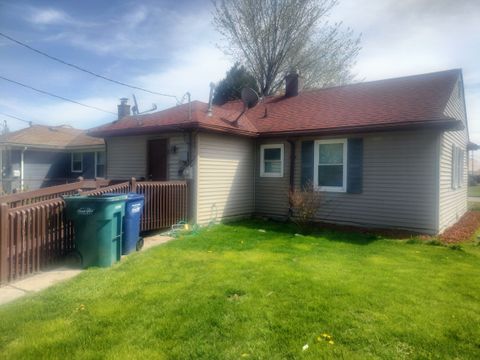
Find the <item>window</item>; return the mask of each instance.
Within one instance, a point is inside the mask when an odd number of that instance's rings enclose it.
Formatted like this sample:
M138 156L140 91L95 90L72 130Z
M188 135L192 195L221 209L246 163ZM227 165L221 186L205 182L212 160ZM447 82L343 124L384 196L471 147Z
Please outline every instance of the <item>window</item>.
M334 139L332 140L319 140L315 141L314 154L314 184L317 189L321 191L344 192L346 191L346 175L347 153L347 139Z
M96 152L95 155L95 177L105 178L105 152L101 151L103 152Z
M71 158L71 171L74 172L83 172L83 153L72 153Z
M452 189L462 188L464 184L464 178L465 156L465 151L459 147L453 144L452 149Z
M270 144L266 145L261 145L261 152L260 175L262 177L283 177L284 148L284 144Z

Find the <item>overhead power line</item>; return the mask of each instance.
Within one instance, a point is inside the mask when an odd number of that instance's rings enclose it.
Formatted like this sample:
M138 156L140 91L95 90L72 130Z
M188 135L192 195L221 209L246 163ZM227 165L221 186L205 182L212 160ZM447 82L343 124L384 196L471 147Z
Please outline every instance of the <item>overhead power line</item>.
M102 75L96 73L69 62L63 60L59 58L32 47L3 33L0 32L0 36L28 49L46 57L50 59L58 62L75 69L116 84L142 91L152 94L161 96L174 98L178 102L178 98L174 95L162 93L150 90L137 86L118 81Z
M93 106L89 105L61 96L42 90L33 87L4 77L0 75L0 79L10 82L15 84L32 90L46 95L60 99L66 101L79 105L106 113L117 115L116 113L106 110Z
M12 115L1 112L0 111L0 115L6 116L11 118L14 119L27 123L30 125L34 122L33 121L29 121Z

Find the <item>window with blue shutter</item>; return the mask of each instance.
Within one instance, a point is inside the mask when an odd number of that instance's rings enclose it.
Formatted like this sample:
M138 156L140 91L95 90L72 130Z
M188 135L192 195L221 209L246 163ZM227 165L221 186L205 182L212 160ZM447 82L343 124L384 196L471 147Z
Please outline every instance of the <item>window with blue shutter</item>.
M363 189L363 138L353 138L348 140L348 152L347 159L348 157L347 176L347 192L355 194L362 193Z
M354 194L362 193L363 187L363 138L353 138L351 139L334 139L310 141L303 141L301 150L301 185L303 187L309 183L313 183L314 187L319 191L346 192Z
M301 146L301 185L302 189L308 186L313 184L313 179L314 157L314 140L310 141L302 141Z

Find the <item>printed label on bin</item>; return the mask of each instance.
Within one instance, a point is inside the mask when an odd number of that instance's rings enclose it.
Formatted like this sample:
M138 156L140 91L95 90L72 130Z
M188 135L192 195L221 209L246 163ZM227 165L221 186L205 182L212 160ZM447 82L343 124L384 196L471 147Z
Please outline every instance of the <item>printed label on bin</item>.
M84 208L80 208L77 210L77 214L82 215L90 215L94 214L95 210L96 209L85 207Z
M142 208L142 204L140 203L136 204L133 204L131 207L131 213L136 213L140 212Z

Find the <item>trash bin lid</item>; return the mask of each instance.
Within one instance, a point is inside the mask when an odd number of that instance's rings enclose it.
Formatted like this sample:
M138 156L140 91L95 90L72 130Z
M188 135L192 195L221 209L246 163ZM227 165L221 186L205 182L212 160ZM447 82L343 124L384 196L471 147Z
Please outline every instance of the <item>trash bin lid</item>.
M144 200L144 198L145 198L143 194L139 194L132 192L131 192L127 194L128 196L128 200Z
M123 201L127 200L127 195L125 194L105 194L101 195L95 196L75 195L63 196L63 199L67 201L79 201L110 202Z

